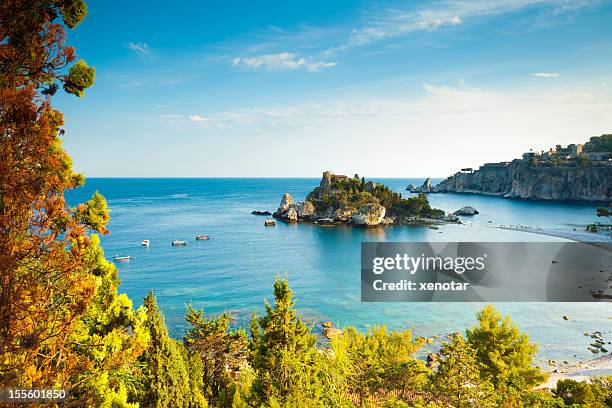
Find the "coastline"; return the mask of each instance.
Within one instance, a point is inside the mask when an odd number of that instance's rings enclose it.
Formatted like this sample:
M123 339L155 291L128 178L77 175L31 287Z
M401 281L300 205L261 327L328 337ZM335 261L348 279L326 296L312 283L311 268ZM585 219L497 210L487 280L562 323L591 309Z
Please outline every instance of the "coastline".
M501 225L492 227L504 230L517 231L529 233L549 236L566 239L579 242L588 243L612 243L612 236L604 234L595 233L584 231L570 231L562 229L533 227L529 226L510 226Z
M547 381L537 387L537 389L546 388L550 389L555 388L559 380L571 379L577 381L585 381L598 376L611 375L612 373L612 355L607 355L598 358L584 361L580 361L576 363L555 368L548 371L550 375Z

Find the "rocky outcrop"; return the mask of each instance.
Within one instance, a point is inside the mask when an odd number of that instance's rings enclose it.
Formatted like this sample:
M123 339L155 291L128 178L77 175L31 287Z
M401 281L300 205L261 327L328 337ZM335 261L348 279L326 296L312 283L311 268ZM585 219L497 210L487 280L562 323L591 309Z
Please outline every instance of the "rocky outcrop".
M289 193L285 193L282 198L277 210L272 216L288 222L296 222L299 220L312 220L315 216L316 210L314 205L309 201L299 202L295 202L293 198Z
M429 179L428 177L424 182L422 186L420 187L419 191L424 193L428 193L432 191L433 188L430 177Z
M406 188L406 190L411 192L414 193L419 192L419 188L414 184L409 184Z
M250 213L253 215L264 216L268 216L272 215L272 213L268 211L265 211L255 210Z
M308 219L314 217L316 209L315 208L313 204L309 201L306 201L302 203L297 203L295 207L296 208L297 216L300 218L304 219Z
M480 212L473 207L471 206L464 206L457 210L453 213L454 215L471 216L478 214Z
M356 211L352 209L342 208L337 208L333 213L333 220L336 222L348 222L355 213Z
M509 163L492 164L481 166L478 170L471 172L459 172L443 181L433 188L432 192L474 193L500 196L510 198L604 202L612 202L612 166L607 164L580 166L576 165L534 166L521 160L516 160Z
M385 216L386 211L385 207L379 204L371 203L373 204L368 204L359 209L359 211L351 217L350 222L352 225L365 227L378 226L382 223Z
M284 193L284 194L281 200L277 213L281 214L285 213L294 202L294 200L292 196L288 193Z

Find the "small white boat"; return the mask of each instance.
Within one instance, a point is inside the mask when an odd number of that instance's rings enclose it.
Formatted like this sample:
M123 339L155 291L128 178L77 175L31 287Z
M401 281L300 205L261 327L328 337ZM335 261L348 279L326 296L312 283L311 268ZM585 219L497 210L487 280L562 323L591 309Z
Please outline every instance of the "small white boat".
M146 247L150 246L150 240L146 239L142 241L141 244L142 246L146 246Z
M172 242L172 246L185 246L187 245L187 241L181 240L175 240L173 241Z
M113 260L118 261L129 261L131 258L131 256L123 256L117 255L113 257Z
M264 225L267 226L275 226L276 224L275 220L271 219L267 219L264 221Z
M199 234L197 235L196 235L195 239L198 240L209 240L210 238L211 237L207 235L203 235Z

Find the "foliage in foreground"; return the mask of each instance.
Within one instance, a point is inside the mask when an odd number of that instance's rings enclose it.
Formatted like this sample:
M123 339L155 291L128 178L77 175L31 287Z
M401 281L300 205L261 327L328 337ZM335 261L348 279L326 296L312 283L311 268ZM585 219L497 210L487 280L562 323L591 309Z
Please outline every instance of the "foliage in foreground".
M389 332L383 327L373 327L366 334L350 326L328 343L318 344L312 330L295 311L293 294L286 280L277 278L274 283L274 303L267 304L263 317L253 316L248 338L242 329L231 329L228 314L207 317L200 311L188 310L188 319L192 327L181 343L174 343L192 357L190 361L157 353L155 345L144 356L160 360L152 366L166 366L166 372L142 376L142 384L154 385L159 397L155 400L134 399L144 406L167 407L371 407L458 407L557 407L582 407L603 408L612 404L612 377L594 379L591 383L564 380L553 390L535 388L547 378L545 374L532 365L536 347L513 323L508 316L504 317L491 306L487 306L477 314L477 323L463 334L459 332L449 335L442 345L434 365L426 365L417 355L426 339L413 337L410 330L402 332ZM160 376L181 378L176 373L183 369L198 374L196 381L183 380L176 383L158 380ZM183 395L171 402L165 397L177 392L179 386ZM156 337L152 329L150 336L154 345ZM166 342L173 342L162 329Z

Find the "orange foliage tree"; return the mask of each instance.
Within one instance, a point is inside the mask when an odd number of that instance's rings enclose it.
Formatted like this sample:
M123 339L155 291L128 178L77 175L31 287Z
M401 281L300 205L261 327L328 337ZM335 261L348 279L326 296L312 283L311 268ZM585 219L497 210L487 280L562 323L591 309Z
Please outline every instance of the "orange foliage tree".
M63 115L51 106L51 99L61 85L65 92L79 96L93 83L94 70L81 60L77 61L74 48L65 44L65 31L75 27L87 14L83 0L3 0L0 4L0 384L27 387L59 386L73 389L73 395L96 405L104 401L126 400L127 391L120 380L132 371L131 364L146 346L147 340L142 328L145 311L134 312L128 297L117 294L118 279L115 267L104 259L97 234L104 234L109 216L104 198L98 193L88 202L71 209L65 202L64 191L80 186L84 181L84 177L73 172L71 159L61 146Z

